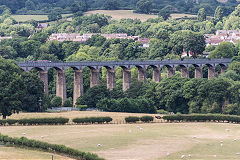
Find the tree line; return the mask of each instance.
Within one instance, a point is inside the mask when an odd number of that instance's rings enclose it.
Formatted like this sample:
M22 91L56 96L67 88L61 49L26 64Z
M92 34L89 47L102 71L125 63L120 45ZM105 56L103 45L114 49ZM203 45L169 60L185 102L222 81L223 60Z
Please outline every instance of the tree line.
M121 1L113 0L100 0L96 1L90 0L53 0L49 1L43 0L1 0L0 6L10 8L13 13L20 14L47 14L51 12L57 11L61 13L71 13L84 12L88 10L101 9L111 10L124 9L133 9L140 13L157 13L161 12L180 13L192 13L196 14L200 8L204 8L207 12L208 16L209 15L213 14L217 6L222 6L224 10L225 15L227 15L233 11L237 4L237 1L232 0L232 1L229 0L225 3L221 3L216 0L167 0L164 1L160 0L119 0Z

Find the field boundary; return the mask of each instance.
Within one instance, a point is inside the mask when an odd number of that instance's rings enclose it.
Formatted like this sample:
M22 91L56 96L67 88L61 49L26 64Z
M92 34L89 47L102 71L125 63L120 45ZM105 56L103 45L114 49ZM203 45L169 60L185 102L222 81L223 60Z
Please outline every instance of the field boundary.
M84 152L68 147L67 147L64 145L52 144L45 142L40 141L26 138L26 137L17 138L9 137L10 136L0 134L0 142L4 143L7 146L21 147L29 149L36 149L40 151L54 152L55 153L72 158L80 159L85 160L104 160L103 158L99 158L97 154L95 154L88 152Z

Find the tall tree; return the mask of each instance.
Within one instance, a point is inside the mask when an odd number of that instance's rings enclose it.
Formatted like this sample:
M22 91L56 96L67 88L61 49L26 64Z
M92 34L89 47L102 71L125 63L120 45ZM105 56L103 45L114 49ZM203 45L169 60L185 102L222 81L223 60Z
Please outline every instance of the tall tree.
M223 42L214 49L216 50L211 51L209 57L210 58L232 58L236 53L236 49L235 49L233 44L230 42Z
M152 8L152 1L150 0L141 0L137 2L136 7L136 11L139 13L143 13L147 14L150 13L150 12Z
M173 33L170 37L169 45L172 49L172 53L179 55L181 55L184 50L187 53L191 52L193 53L193 57L197 57L197 55L202 53L204 51L205 47L205 40L204 36L200 33L198 33L190 31L182 30L184 31L177 31Z
M201 21L205 21L206 19L206 13L204 8L200 8L202 9L199 9L198 14L198 20Z
M18 66L13 63L12 61L3 59L4 58L0 57L0 91L1 89L0 96L0 113L3 117L3 119L6 119L6 116L10 116L12 113L19 112L21 109L22 102L23 98L25 95L25 87L24 82L20 74L20 70Z
M218 6L215 11L214 18L216 22L222 21L223 17L224 16L223 11L221 6Z

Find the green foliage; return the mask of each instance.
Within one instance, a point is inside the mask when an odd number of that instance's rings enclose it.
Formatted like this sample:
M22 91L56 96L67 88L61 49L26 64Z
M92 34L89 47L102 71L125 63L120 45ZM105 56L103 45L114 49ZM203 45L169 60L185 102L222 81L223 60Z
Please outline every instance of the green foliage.
M80 111L84 111L89 107L87 105L76 105L76 109L77 107Z
M124 97L126 98L113 99L109 99L105 98L106 99L101 99L97 104L97 108L101 109L105 111L114 112L122 112L139 113L156 113L156 109L154 106L152 101L144 98L137 98L133 99Z
M72 98L71 97L69 98L68 99L64 101L63 106L64 107L73 107Z
M204 8L200 8L202 9L199 9L198 14L198 20L201 21L201 22L206 20L206 13Z
M178 114L174 115L167 115L163 116L163 119L168 121L169 122L176 122L174 121L183 122L195 122L193 121L202 122L212 121L217 122L224 122L226 121L230 123L240 123L240 116L225 115L219 114L190 114L186 115L182 114Z
M223 20L223 18L224 14L221 6L218 6L215 11L214 18L215 21L218 22Z
M152 8L152 1L150 0L141 0L137 2L136 7L136 12L141 13L145 13L146 14L150 13L150 12Z
M156 113L161 114L168 114L169 112L162 109L156 111L158 112Z
M135 123L141 119L139 117L131 116L130 116L125 118L126 123Z
M62 19L62 17L61 13L56 11L52 11L48 16L48 20L50 21L54 21Z
M0 113L3 117L4 120L6 116L10 116L13 113L19 112L21 109L22 101L26 93L26 88L23 80L20 74L20 70L12 61L3 59L4 58L0 57L0 91L1 89L0 98Z
M170 37L169 45L172 49L172 53L176 54L177 55L181 55L184 50L188 55L188 52L193 52L193 57L197 57L198 54L202 54L202 53L205 49L205 40L204 36L200 33L196 33L191 31L178 31L174 32Z
M12 119L0 120L0 125L7 125L5 124L12 125L16 124L25 125L63 125L67 123L68 123L69 119L68 118L64 118L60 117L61 118L37 118L21 119Z
M75 123L80 124L78 123L83 124L90 124L88 123L92 124L96 123L100 124L104 123L108 123L112 121L112 118L110 117L87 117L85 118L74 118L72 121Z
M62 105L62 98L57 96L53 97L53 99L51 101L51 106L54 107L61 107Z
M99 47L103 45L103 44L106 40L106 38L102 36L97 34L98 35L94 35L86 41L86 44L90 46L95 46Z
M66 155L66 156L71 157L76 159L93 160L105 160L101 158L100 158L95 154L94 154L87 152L82 152L78 150L67 147L63 145L52 144L46 143L48 142L43 142L36 140L31 140L24 137L18 138L14 138L10 137L0 134L0 142L7 144L11 146L22 147L27 147L32 149L36 149L43 150L49 152L54 152Z
M139 118L141 119L140 120L143 122L148 123L152 121L153 121L154 118L151 116L143 116Z
M236 51L233 44L229 42L223 42L214 49L216 50L211 51L209 57L210 58L231 58L236 55Z
M119 1L115 0L106 0L104 3L103 8L106 10L115 10L119 9L120 3L119 5Z
M44 95L44 88L43 83L36 74L25 72L23 72L22 75L23 80L25 85L26 85L26 93L23 99L22 103L22 107L21 107L23 111L32 112L36 112L40 111L40 108L39 99L43 99Z
M60 124L58 125L63 125L67 123L68 123L69 119L68 118L64 118L60 117L61 118L36 118L22 119L18 120L18 123L22 125L56 125Z
M98 86L93 87L88 90L87 91L85 94L77 99L77 103L75 104L80 105L87 105L87 106L92 108L96 108L96 104L97 104L99 100L104 99L104 98L109 96L109 90L105 87L107 86L100 85Z

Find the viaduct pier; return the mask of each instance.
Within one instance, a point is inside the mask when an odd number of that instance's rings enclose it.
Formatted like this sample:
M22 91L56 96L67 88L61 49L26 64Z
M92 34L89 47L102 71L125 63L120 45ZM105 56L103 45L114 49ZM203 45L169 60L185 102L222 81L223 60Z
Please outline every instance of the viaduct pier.
M156 60L136 61L120 61L98 62L61 62L57 63L48 61L37 61L21 62L16 64L27 72L34 68L38 70L40 79L44 82L44 90L47 95L48 93L48 71L51 67L57 70L56 79L56 96L60 96L64 102L66 99L66 81L65 72L68 68L72 68L74 71L74 86L73 101L75 105L77 98L83 95L83 76L82 72L84 68L88 67L91 71L90 78L90 87L96 86L100 84L99 69L103 67L107 68L107 88L111 90L116 87L115 74L115 69L120 66L123 70L123 92L130 88L131 82L131 68L137 67L138 71L138 80L146 83L146 70L149 66L153 69L152 76L152 80L155 82L161 82L161 69L166 66L167 70L167 77L174 76L176 67L181 67L181 77L189 77L189 67L194 65L195 71L194 78L202 78L203 76L202 70L204 66L208 66L208 79L209 79L215 76L215 69L218 64L221 68L220 74L227 69L228 65L231 61L231 59L188 59L184 60L162 60L154 61Z

